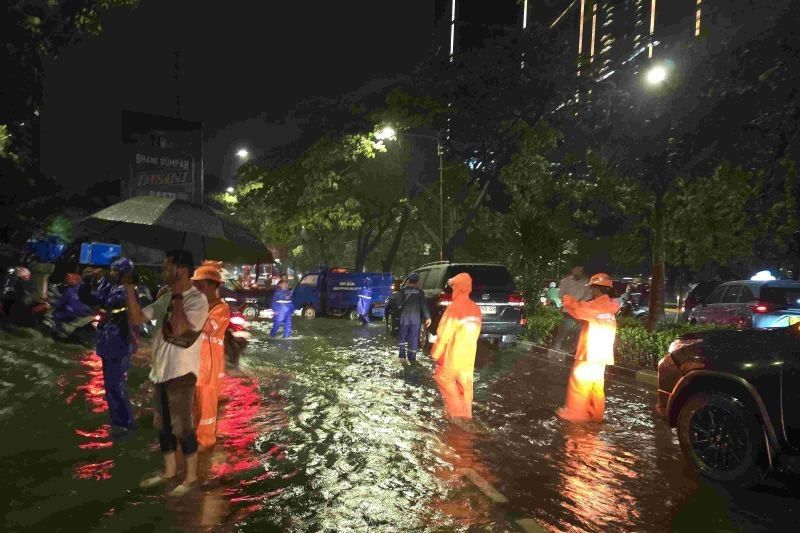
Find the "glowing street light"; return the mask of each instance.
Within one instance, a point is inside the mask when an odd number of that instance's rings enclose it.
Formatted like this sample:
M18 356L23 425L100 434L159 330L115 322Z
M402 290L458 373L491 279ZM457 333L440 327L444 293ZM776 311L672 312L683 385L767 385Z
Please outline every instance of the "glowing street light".
M236 156L240 158L241 159L246 159L249 155L249 151L243 148L241 149L240 149L236 152Z
M235 191L234 187L230 186L232 187L228 187L226 190L227 193L231 193L231 194L235 192Z
M648 84L654 86L659 85L667 79L668 75L668 71L664 66L660 65L655 65L648 70L646 74L646 80Z
M392 140L396 138L396 131L391 126L387 126L375 133L376 139L381 140Z

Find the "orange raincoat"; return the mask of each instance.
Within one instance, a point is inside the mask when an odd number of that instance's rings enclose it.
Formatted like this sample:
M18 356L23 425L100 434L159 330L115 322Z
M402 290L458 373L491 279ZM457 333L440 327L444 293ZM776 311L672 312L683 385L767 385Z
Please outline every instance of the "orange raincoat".
M563 298L563 309L575 318L586 322L580 336L575 356L575 362L571 372L564 408L558 411L560 417L574 421L602 421L605 407L604 380L605 365L614 363L614 343L616 331L615 315L619 307L619 302L606 295L602 295L590 301L579 301L566 294Z
M437 340L431 351L431 356L437 363L434 377L443 396L446 409L450 416L456 418L472 418L473 374L478 338L480 334L482 321L480 308L468 297L472 291L472 280L468 273L460 273L450 280L453 295L452 302L443 315L437 329Z
M218 399L225 368L224 347L224 336L230 320L230 311L228 305L223 302L216 305L210 310L208 319L203 327L200 367L200 374L197 379L194 407L194 420L198 443L201 448L210 448L216 444L216 426L218 406Z

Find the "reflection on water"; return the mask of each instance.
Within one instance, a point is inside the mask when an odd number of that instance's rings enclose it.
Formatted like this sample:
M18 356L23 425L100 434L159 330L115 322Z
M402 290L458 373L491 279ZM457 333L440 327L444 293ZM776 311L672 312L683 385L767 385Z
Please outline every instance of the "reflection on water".
M515 530L514 519L528 516L558 531L681 530L748 529L775 529L777 518L798 507L796 494L781 489L726 494L699 481L686 467L672 433L652 415L653 394L609 382L605 424L585 426L564 423L553 414L563 399L568 371L510 351L479 351L475 377L474 423L452 423L445 420L443 400L432 377L431 361L424 355L414 368L398 364L393 343L377 326L363 328L341 319L298 323L302 337L274 342L257 331L243 362L246 371L226 376L221 397L217 447L199 456L200 484L179 500L165 496L175 484L146 492L137 488L138 480L161 466L156 431L152 428L151 397L146 349L136 358L128 380L140 431L124 443L110 440L99 357L84 350L20 343L0 349L5 372L0 378L2 431L22 437L0 441L0 488L10 511L0 513L2 530L58 530L78 520L86 529L220 531L498 531Z
M561 453L562 460L559 489L564 502L564 507L585 530L591 530L621 527L619 517L632 524L639 523L640 516L635 506L635 500L626 489L626 484L636 476L636 472L630 469L623 463L617 461L613 448L603 441L600 428L593 424L582 425L574 424L567 424L563 431L564 444Z

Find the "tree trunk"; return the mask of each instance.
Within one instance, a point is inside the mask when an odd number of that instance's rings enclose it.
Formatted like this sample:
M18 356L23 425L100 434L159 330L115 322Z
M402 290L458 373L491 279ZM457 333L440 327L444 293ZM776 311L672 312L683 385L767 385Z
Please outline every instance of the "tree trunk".
M665 208L663 195L657 195L654 207L652 227L652 264L647 327L647 331L653 331L658 323L664 319L665 279Z
M362 271L365 262L364 245L364 241L368 239L364 235L363 228L359 228L356 244L356 252L354 268L356 272Z
M410 206L404 205L398 228L395 233L394 238L386 257L383 262L382 269L383 272L391 272L394 260L399 249L410 215Z

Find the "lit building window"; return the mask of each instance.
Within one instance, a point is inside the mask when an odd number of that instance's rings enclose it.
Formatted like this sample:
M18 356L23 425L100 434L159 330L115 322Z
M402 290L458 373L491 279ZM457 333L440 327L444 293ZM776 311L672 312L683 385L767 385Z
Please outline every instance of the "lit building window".
M652 42L654 33L655 25L656 4L656 0L651 0L651 5L650 28L650 36L651 42L648 49L648 57L651 58L653 57L653 46Z
M701 29L701 6L702 0L696 0L696 7L695 30L695 36L699 36Z

